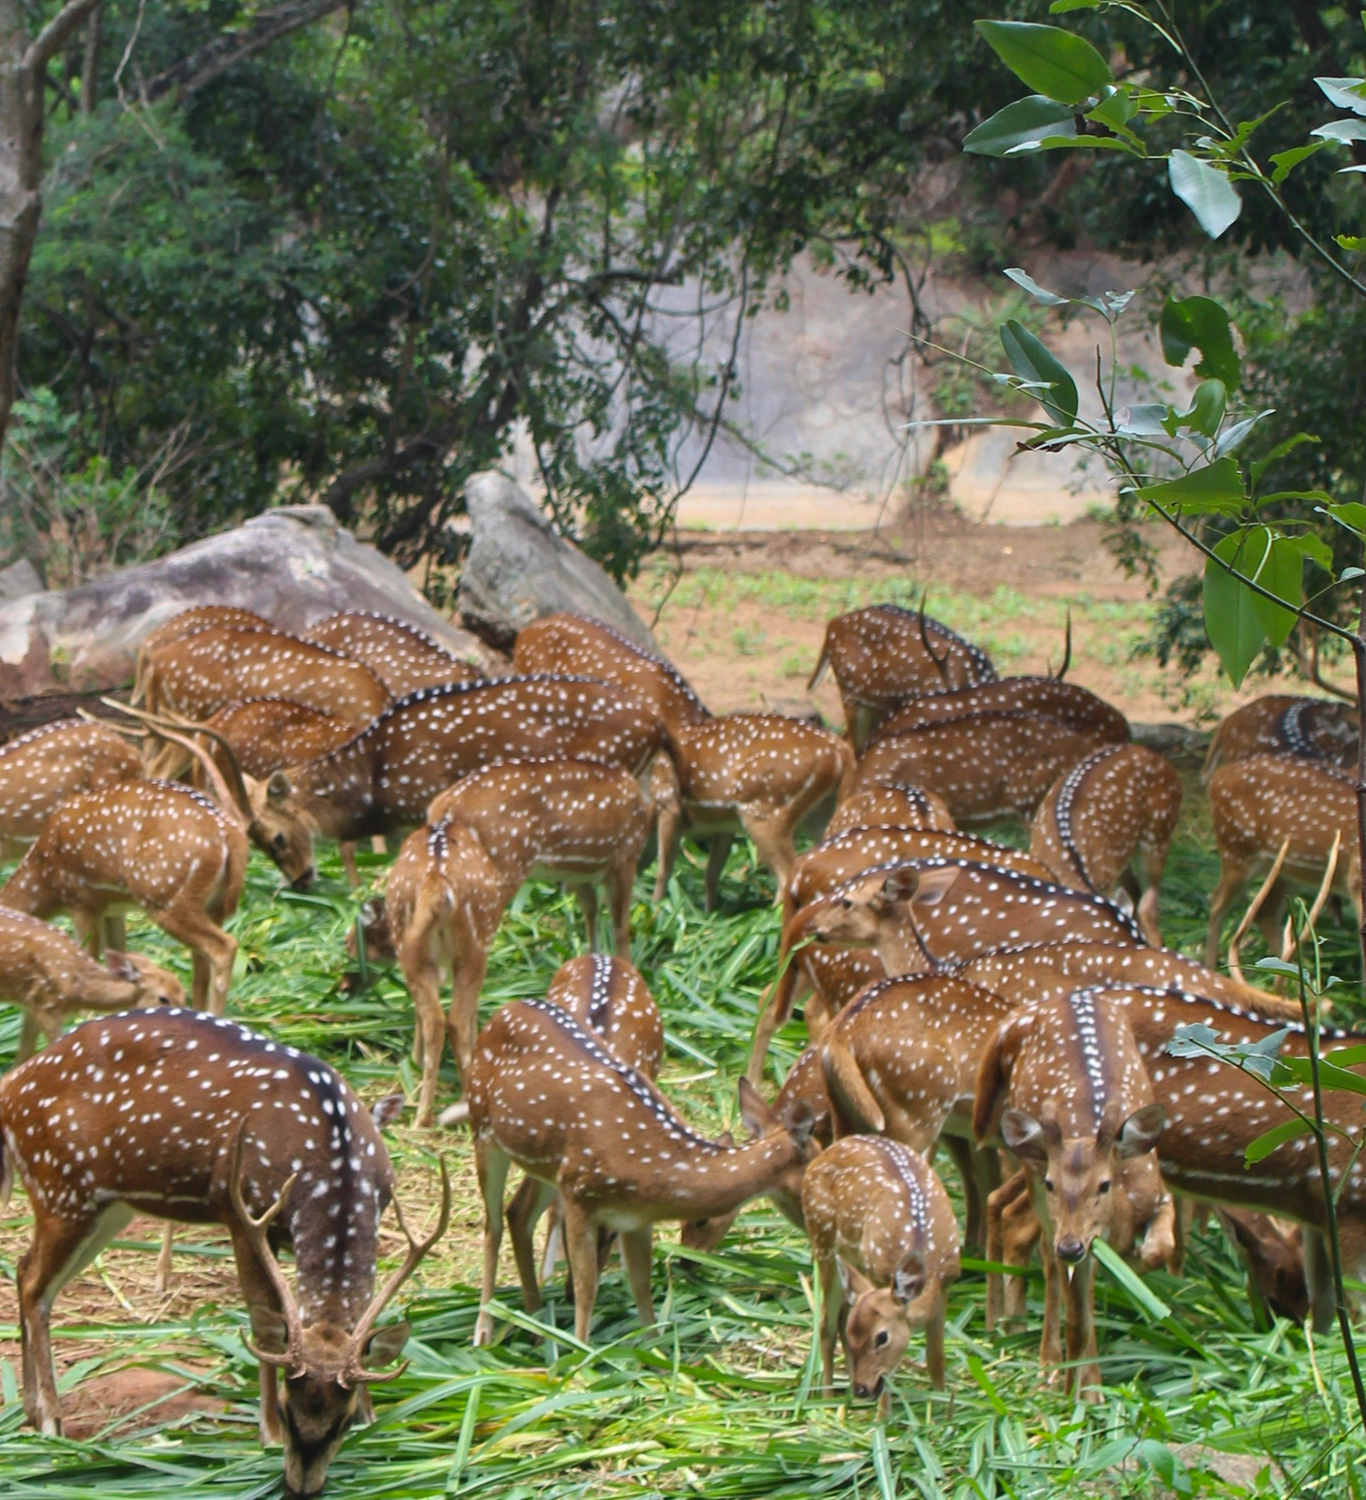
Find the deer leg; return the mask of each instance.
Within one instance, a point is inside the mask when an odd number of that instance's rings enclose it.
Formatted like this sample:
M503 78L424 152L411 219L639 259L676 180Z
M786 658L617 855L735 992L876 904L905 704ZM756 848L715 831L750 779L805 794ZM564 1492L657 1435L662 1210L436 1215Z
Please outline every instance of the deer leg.
M481 1291L481 1305L474 1331L473 1342L476 1347L488 1346L493 1341L494 1323L487 1306L496 1296L497 1268L503 1225L503 1198L511 1159L491 1141L475 1139L476 1169L485 1213Z
M1102 1382L1094 1321L1094 1258L1089 1256L1070 1270L1072 1274L1062 1273L1066 1303L1067 1355L1069 1366L1066 1381L1066 1390L1075 1390L1079 1399L1093 1401L1101 1399Z
M16 1065L32 1056L36 1048L39 1027L37 1019L32 1010L24 1009L21 1025L21 1033L14 1060Z
M1062 1363L1060 1269L1056 1260L1050 1237L1043 1236L1040 1251L1045 1277L1045 1311L1040 1347L1040 1363L1050 1372L1050 1379L1056 1373L1055 1367Z
M817 1252L815 1256L821 1284L821 1319L818 1333L820 1346L823 1387L827 1394L832 1393L834 1385L834 1357L843 1307L843 1289L834 1252L825 1253Z
M1312 1325L1315 1333L1324 1334L1332 1328L1336 1313L1336 1302L1327 1247L1322 1231L1305 1224L1303 1238L1305 1280L1310 1302Z
M122 911L109 911L104 914L102 922L103 930L103 944L105 948L119 952L126 951L127 942L126 933L126 921Z
M654 1323L650 1286L653 1254L653 1228L648 1224L639 1229L620 1231L619 1238L623 1262L642 1328L651 1329Z
M415 1020L414 1052L421 1056L422 1076L418 1108L415 1123L420 1128L429 1128L434 1121L440 1066L444 1052L446 1023L440 1000L438 969L428 954L423 953L415 965L410 962L403 963L405 978L414 1006Z
M506 1217L522 1289L524 1306L528 1312L538 1312L543 1304L535 1268L534 1235L536 1223L557 1195L556 1186L526 1175L508 1207Z
M1210 899L1210 915L1208 924L1205 962L1208 968L1218 968L1222 930L1226 914L1248 881L1249 867L1221 850L1221 868L1219 880Z
M1002 1239L1003 1264L1022 1267L1027 1265L1041 1235L1041 1225L1025 1182L1018 1196L1005 1210ZM1001 1318L1010 1326L1023 1326L1027 1316L1027 1284L1023 1276L1006 1277Z
M170 1289L173 1271L173 1252L174 1224L168 1220L164 1228L162 1242L154 1275L154 1290L157 1295L164 1296Z
M356 845L354 841L343 841L338 843L338 851L348 885L355 889L360 883L360 879L355 857Z
M193 1003L198 1008L207 1008L212 1015L221 1016L224 1012L238 945L236 940L224 931L204 909L185 909L174 906L148 914L159 927L191 950L193 957Z
M681 807L676 797L669 798L656 796L657 865L653 899L657 905L664 899L681 838L683 820Z
M979 1176L979 1164L972 1144L967 1138L944 1132L940 1139L954 1162L963 1184L965 1205L965 1220L964 1243L978 1254L985 1249L984 1195L981 1191Z
M97 959L101 956L103 940L103 929L99 914L79 908L71 908L69 914L71 918L76 939L79 945L85 948Z
M925 1325L926 1353L926 1364L932 1387L940 1392L946 1387L945 1331L945 1293L941 1290L934 1314Z
M608 869L606 885L616 956L629 959L631 951L630 940L630 915L636 869L636 859L622 859Z
M720 881L735 837L730 834L716 834L710 839L705 878L705 910L710 914L717 909Z
M596 887L592 882L574 883L572 890L583 916L586 929L589 952L599 952L598 931L599 897Z
M557 1196L548 1207L546 1218L547 1222L546 1235L542 1256L540 1278L542 1285L553 1277L560 1258L563 1244L562 1222L563 1218L561 1202Z
M1028 1199L1028 1183L1022 1171L1017 1173L989 1195L986 1204L985 1259L996 1264L1010 1265L1019 1263L1007 1258L1005 1228L1007 1214L1014 1209L1022 1195ZM1004 1314L1004 1303L1009 1300L1007 1287L1002 1284L1018 1280L998 1272L988 1272L985 1316L987 1331L992 1331Z
M255 1250L235 1220L229 1227L241 1294L249 1311L254 1306L260 1306L276 1313L281 1312L278 1296L273 1283L261 1265ZM278 1398L278 1368L262 1361L258 1366L260 1397L259 1428L262 1446L279 1445L284 1441Z
M479 998L487 971L488 953L484 943L473 941L465 948L463 961L457 961L453 973L452 996L447 1025L463 1088L470 1069L477 1032Z
M46 1436L60 1436L61 1420L51 1348L50 1309L63 1286L93 1260L132 1219L132 1210L122 1203L116 1203L95 1214L68 1220L46 1212L37 1215L32 1242L18 1262L16 1277L21 1329L24 1409L31 1423Z
M742 824L753 843L760 861L772 871L777 881L777 901L781 901L796 855L793 839L794 827L793 809L787 807L776 814L764 817L742 807L740 813Z
M563 1199L565 1243L575 1290L575 1333L580 1342L588 1342L599 1280L597 1227L587 1212L571 1199Z

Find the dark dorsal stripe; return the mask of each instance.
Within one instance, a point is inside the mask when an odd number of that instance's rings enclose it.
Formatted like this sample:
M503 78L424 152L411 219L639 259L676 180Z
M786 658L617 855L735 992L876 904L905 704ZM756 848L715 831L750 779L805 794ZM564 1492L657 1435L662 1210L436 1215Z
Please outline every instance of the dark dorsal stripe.
M602 631L623 648L647 663L661 670L692 705L707 718L714 717L674 664L665 658L649 651L612 626L594 617L578 615L574 617Z
M980 686L998 680L998 675L991 661L982 649L964 638L935 618L924 615L925 632L936 634L951 646L955 646L968 656L970 686ZM873 607L881 611L917 621L921 619L919 612L892 603L884 603Z
M602 953L592 954L592 967L589 998L589 1022L593 1030L601 1033L610 1021L611 988L613 973L613 961L610 955Z
M1126 747L1121 745L1112 745L1095 752L1078 763L1064 780L1055 803L1055 820L1060 840L1075 869L1091 891L1097 890L1076 844L1072 818L1074 804L1084 782L1092 770Z
M1185 990L1176 985L1161 987L1115 981L1109 984L1082 986L1073 994L1115 995L1120 992L1140 994L1156 1000L1170 1001L1181 1004L1205 1006L1265 1027L1270 1031L1286 1030L1298 1036L1308 1035L1303 1024L1279 1018L1270 1018L1251 1009L1212 997ZM1366 1043L1366 1035L1320 1027L1319 1037L1354 1044Z

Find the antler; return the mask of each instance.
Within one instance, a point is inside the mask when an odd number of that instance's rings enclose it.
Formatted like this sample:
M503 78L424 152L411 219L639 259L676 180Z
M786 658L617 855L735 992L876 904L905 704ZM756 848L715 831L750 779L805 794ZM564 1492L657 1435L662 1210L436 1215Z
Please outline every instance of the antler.
M236 813L243 827L249 826L252 820L250 801L236 756L226 739L215 730L187 721L159 716L107 699L102 699L107 705L116 707L149 725L158 735L187 749L203 768L212 787L225 809ZM216 740L224 749L227 755L234 785L230 786L217 764L204 748L191 736L203 734Z
M925 611L928 594L927 588L922 595L918 613L918 623L922 643L927 653L934 662L943 681L948 685L947 666L951 654L946 647L942 657L934 650L929 638Z
M442 1186L442 1202L435 1229L423 1240L417 1241L408 1228L397 1195L392 1202L400 1228L408 1242L408 1249L402 1265L388 1280L362 1315L352 1334L345 1361L338 1379L342 1386L348 1388L356 1384L382 1382L397 1378L407 1367L407 1360L390 1371L379 1372L365 1369L361 1362L371 1333L378 1318L403 1283L446 1231L451 1210L452 1192L446 1160L442 1156L440 1163Z
M250 1353L263 1363L300 1369L303 1361L302 1342L302 1318L291 1289L268 1240L268 1228L281 1212L298 1176L297 1171L287 1179L273 1205L259 1217L253 1217L246 1206L242 1190L242 1160L249 1115L243 1115L236 1129L229 1186L232 1207L267 1277L276 1293L287 1328L287 1348L282 1356L261 1351L244 1333L243 1341Z
M1072 654L1072 625L1071 610L1069 605L1066 615L1065 640L1065 651L1063 661L1059 669L1055 674L1051 674L1056 681L1062 681L1071 664Z

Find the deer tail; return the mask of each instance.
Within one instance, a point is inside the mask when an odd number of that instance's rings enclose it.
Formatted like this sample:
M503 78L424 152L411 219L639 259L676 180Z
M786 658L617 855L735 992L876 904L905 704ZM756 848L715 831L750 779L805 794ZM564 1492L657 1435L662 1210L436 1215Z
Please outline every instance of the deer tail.
M1005 1046L1007 1026L997 1026L984 1050L979 1063L976 1082L972 1120L972 1137L979 1146L994 1134L1007 1094L1009 1082L1009 1060L1006 1055Z
M822 681L829 666L829 635L827 631L818 660L812 674L807 683L807 692L813 691Z

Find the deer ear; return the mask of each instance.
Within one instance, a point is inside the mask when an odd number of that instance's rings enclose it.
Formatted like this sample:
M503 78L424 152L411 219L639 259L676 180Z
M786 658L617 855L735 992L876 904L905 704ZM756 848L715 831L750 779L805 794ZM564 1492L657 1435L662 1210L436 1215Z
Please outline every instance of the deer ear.
M920 872L918 887L914 893L913 904L917 906L932 906L937 904L947 895L959 878L961 871L958 866L928 868Z
M377 1128L383 1129L397 1119L406 1105L406 1098L401 1092L381 1097L369 1108L372 1118Z
M1047 1149L1044 1137L1044 1130L1040 1123L1022 1111L1007 1109L1001 1117L1000 1126L1001 1137L1005 1144L1021 1161L1033 1166L1042 1167L1047 1164Z
M381 1369L391 1364L400 1357L411 1335L411 1324L406 1320L378 1328L368 1341L363 1357L364 1368Z
M266 790L268 799L272 801L282 801L290 795L292 788L287 775L282 771L277 770L271 774L267 782Z
M847 1297L852 1301L875 1289L873 1283L853 1266L842 1259L837 1259L836 1263L839 1277Z
M1155 1146L1166 1122L1165 1110L1161 1102L1154 1102L1131 1114L1124 1122L1119 1132L1115 1145L1115 1154L1120 1159L1127 1159L1152 1150Z
M735 1147L735 1139L732 1131L726 1130L716 1137L715 1144L731 1149Z
M139 977L139 971L127 954L113 949L105 951L105 965L108 972L116 978L128 982L135 982Z
M812 1138L819 1118L807 1101L799 1098L791 1100L784 1109L780 1118L797 1147L804 1151Z
M773 1129L778 1119L747 1078L741 1078L738 1087L738 1103L743 1123L752 1137L758 1137Z
M919 1296L924 1287L926 1278L924 1259L919 1250L911 1249L906 1254L893 1275L892 1290L895 1300L904 1305Z
M284 1355L288 1349L288 1325L285 1319L279 1312L262 1304L253 1303L248 1308L251 1325L253 1341L262 1352L269 1355Z
M885 877L881 885L881 893L888 901L899 902L914 898L920 888L922 876L920 871L913 865L906 865L894 870Z

